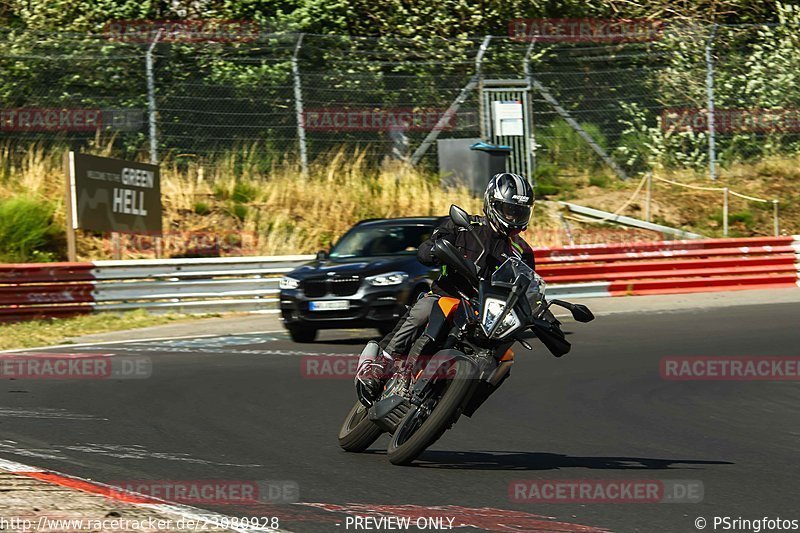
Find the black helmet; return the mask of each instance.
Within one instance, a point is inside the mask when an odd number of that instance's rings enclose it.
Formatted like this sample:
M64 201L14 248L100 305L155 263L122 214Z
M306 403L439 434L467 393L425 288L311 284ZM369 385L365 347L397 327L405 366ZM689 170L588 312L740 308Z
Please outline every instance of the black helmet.
M519 175L511 173L500 173L493 176L488 183L484 197L484 213L495 229L507 235L515 231L523 231L527 228L531 213L531 208L534 203L534 196L533 189L525 178Z

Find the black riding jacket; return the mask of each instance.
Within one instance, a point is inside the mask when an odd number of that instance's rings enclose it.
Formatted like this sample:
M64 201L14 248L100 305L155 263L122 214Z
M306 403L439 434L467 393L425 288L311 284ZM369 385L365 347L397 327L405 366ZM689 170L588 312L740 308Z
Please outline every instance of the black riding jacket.
M459 250L466 259L477 264L479 277L487 277L509 257L513 256L520 257L530 268L535 269L534 253L530 246L519 236L510 238L495 231L484 216L471 216L470 220L475 230L471 232L458 227L448 218L432 232L431 237L420 245L418 251L418 261L429 266L441 265L439 261L432 253L433 242L438 239L448 240ZM465 294L474 294L474 290L465 278L443 266L441 275L432 285L433 292L443 296L457 297L459 290ZM486 248L485 254L478 260L482 250L476 241L476 236Z

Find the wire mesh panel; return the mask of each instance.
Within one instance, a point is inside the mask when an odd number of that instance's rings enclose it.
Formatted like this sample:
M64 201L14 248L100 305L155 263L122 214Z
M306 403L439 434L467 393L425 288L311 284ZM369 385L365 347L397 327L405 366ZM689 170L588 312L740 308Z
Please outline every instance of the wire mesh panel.
M296 163L303 132L309 161L327 158L345 147L356 147L373 163L389 158L407 160L439 124L438 138L467 138L492 135L479 123L487 102L479 97L476 80L523 79L531 89L491 95L491 99L528 100L532 151L517 146L514 158L530 152L536 161L512 160L513 169L538 175L574 168L638 174L659 166L705 169L711 156L721 164L800 150L800 62L800 20L793 10L781 10L782 24L742 26L666 26L652 33L628 39L558 38L537 36L450 39L334 36L250 33L224 38L187 39L50 33L0 29L0 139L13 149L32 142L98 148L111 155L147 159L152 136L161 158L219 166L227 155L236 152L266 171L277 165ZM435 169L436 144L432 139L419 164ZM151 88L146 67L149 52L152 60ZM512 145L520 139L494 139Z

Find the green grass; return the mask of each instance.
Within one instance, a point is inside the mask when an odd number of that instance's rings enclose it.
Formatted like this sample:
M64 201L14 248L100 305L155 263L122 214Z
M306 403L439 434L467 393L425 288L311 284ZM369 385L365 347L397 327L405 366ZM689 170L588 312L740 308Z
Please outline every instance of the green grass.
M61 319L45 319L0 325L0 349L8 350L69 343L69 339L89 334L124 330L165 324L196 319L197 316L171 314L163 315L153 315L141 310L137 310L124 313L101 313Z
M59 250L64 239L64 232L54 222L55 207L48 202L37 200L23 196L17 196L0 201L0 262L28 262L51 261L58 259L59 255Z

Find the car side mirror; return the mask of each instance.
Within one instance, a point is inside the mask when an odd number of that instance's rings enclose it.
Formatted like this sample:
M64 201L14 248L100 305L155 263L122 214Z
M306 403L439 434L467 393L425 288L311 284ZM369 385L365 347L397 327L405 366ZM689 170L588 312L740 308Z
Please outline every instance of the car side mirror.
M463 228L467 230L472 230L472 226L470 222L468 213L464 210L453 203L450 208L449 214L450 218L457 227Z
M321 261L327 259L328 255L328 254L325 250L321 250L316 253L316 260Z

